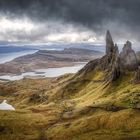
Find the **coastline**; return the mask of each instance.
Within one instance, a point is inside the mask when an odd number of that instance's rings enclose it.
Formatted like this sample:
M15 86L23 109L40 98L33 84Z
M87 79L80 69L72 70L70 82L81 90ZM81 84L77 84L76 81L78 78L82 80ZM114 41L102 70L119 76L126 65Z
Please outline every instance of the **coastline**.
M6 82L11 81L20 80L26 78L36 78L34 79L39 78L53 78L61 76L65 74L73 74L77 72L84 67L87 63L88 62L81 62L79 63L75 64L77 65L62 67L53 68L41 69L37 69L31 72L28 72L22 73L18 75L14 74L15 75L9 74L11 75L6 75L0 76L0 81Z

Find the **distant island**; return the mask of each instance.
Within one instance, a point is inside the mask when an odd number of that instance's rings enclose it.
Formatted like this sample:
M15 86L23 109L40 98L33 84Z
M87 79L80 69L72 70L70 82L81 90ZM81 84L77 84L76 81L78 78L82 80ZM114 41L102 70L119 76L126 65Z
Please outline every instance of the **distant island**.
M37 69L38 69L57 68L67 66L73 66L77 64L75 63L86 62L87 62L91 60L102 56L104 54L101 52L87 49L73 48L65 48L65 49L61 51L55 50L40 50L37 52L36 53L23 56L17 58L11 61L4 64L0 64L0 75L11 74L19 74L25 72L33 71Z

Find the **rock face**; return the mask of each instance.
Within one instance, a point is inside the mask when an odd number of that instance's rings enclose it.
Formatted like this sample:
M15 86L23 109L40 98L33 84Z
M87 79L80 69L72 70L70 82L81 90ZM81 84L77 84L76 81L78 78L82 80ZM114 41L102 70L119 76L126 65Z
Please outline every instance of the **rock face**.
M140 67L138 67L137 71L135 72L134 81L133 79L134 83L140 83Z
M115 46L113 40L109 31L107 31L106 36L106 55L102 58L101 63L104 71L105 70L106 70L108 74L107 79L112 81L116 80L122 75L127 71L125 70L132 71L137 71L135 78L140 80L140 70L138 70L138 62L137 59L135 51L132 49L132 45L130 41L127 41L122 50L120 54L119 53L118 47L115 43Z
M106 36L106 55L101 59L102 67L105 71L105 69L110 69L113 63L113 62L116 58L119 52L118 53L118 48L116 44L114 46L114 43L112 39L111 35L109 31L107 31Z
M127 41L122 50L120 54L119 51L117 44L114 43L111 35L109 31L107 31L106 36L106 53L101 59L97 59L93 61L91 61L80 71L79 71L78 75L82 75L86 77L89 77L86 75L92 75L92 72L95 70L103 71L104 75L103 80L110 82L117 80L119 78L128 72L136 72L135 77L135 81L140 81L140 70L138 70L138 66L139 66L135 52L132 48L132 45L130 41Z
M114 41L113 43L112 37L109 31L107 31L106 36L106 54L110 54L111 53L114 51Z
M114 80L118 79L121 74L120 69L120 65L119 52L117 44L114 45L114 43L111 35L109 31L107 31L106 36L106 55L101 59L101 63L103 70L106 70L108 74L107 79L108 80L114 81Z
M120 61L119 57L115 57L114 63L113 63L110 76L110 80L113 81L117 80L121 75L120 62Z
M132 45L130 41L127 41L126 44L125 43L122 51L120 54L120 64L121 62L122 69L135 70L138 68L138 63L135 51L132 49Z

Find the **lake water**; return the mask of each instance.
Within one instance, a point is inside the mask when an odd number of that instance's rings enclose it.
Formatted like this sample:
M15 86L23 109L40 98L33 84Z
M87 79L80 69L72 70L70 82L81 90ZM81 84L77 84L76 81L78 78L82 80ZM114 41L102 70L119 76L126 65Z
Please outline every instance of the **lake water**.
M100 47L100 50L102 50L101 48L105 48L101 45L102 46L87 44L63 44L65 45L59 44L55 44L50 45L36 46L23 46L22 47L24 51L21 51L22 49L19 50L20 47L18 46L13 46L13 48L9 47L9 48L5 46L3 47L4 48L0 47L0 64L2 64L6 62L8 62L18 57L23 56L28 54L32 54L38 51L38 48L45 50L58 50L60 51L64 49L65 48L71 48L69 47L78 48L84 48L94 50L98 50ZM37 70L30 72L23 73L20 75L8 75L0 76L0 79L7 80L11 80L11 81L15 80L19 80L24 78L25 77L34 76L51 77L57 77L67 73L75 73L81 69L85 64L75 64L75 66L69 67L56 68L42 69ZM26 47L28 48L32 48L30 50L26 50ZM17 50L18 48L18 52Z
M7 103L7 100L5 100L1 103L0 104L0 110L15 110L15 108L11 105Z
M0 56L0 64L2 64L6 62L8 62L18 57L23 56L28 54L32 54L38 51L36 50L27 50L29 51L25 50L27 51L16 52L6 53L1 53Z
M3 80L11 80L9 81L19 80L23 79L23 78L32 76L34 77L38 76L47 77L56 77L69 73L75 73L77 72L84 67L86 63L80 63L82 64L78 64L74 66L68 67L55 68L41 69L36 70L32 72L29 72L23 73L20 75L8 75L0 76L0 79Z

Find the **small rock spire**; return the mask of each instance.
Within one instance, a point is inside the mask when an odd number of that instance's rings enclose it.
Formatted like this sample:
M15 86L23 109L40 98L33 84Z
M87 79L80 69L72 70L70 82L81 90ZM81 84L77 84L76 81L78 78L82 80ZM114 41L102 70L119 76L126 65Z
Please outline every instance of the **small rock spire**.
M135 51L132 49L132 43L129 41L127 41L124 45L124 46L120 54L120 60L122 68L122 69L135 70L138 68L138 63Z
M123 51L131 51L132 49L132 43L130 41L126 41L126 44L124 44Z
M106 54L111 54L109 53L113 52L114 48L114 43L111 35L109 30L107 30L106 37Z

